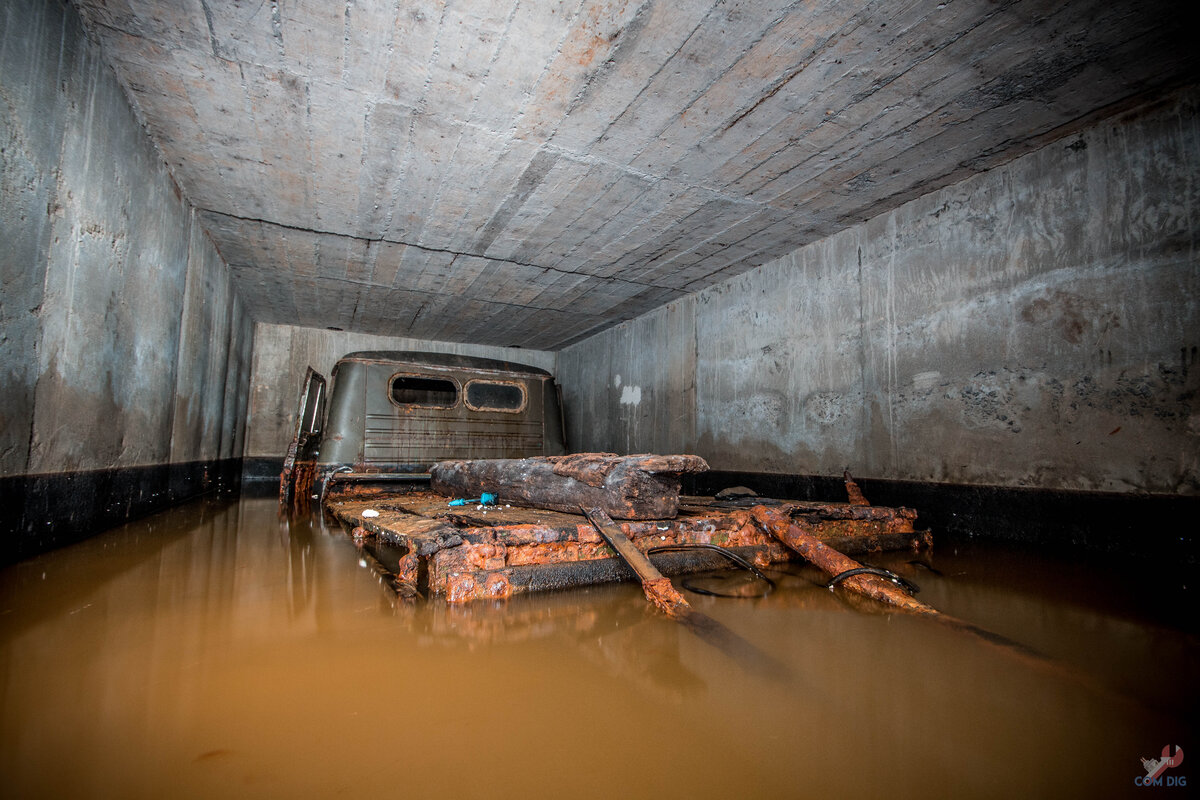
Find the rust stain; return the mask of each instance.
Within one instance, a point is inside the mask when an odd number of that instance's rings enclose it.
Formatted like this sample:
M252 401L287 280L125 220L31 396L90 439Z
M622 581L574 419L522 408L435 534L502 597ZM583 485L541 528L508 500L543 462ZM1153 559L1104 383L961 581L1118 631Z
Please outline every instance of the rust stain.
M485 544L483 545L464 546L467 552L470 565L478 570L492 570L504 568L507 549L503 544Z
M475 575L468 573L454 573L447 577L446 586L446 600L451 603L459 603L474 599L476 586Z
M316 476L316 463L309 461L298 461L289 469L285 467L280 476L280 493L279 497L282 511L301 514L310 513L312 506L312 494Z
M396 573L397 579L407 584L416 585L419 569L419 558L416 553L409 553L400 559Z
M870 504L862 493L859 487L847 469L844 473L844 480L850 504L862 506L869 506Z
M1073 294L1061 291L1053 291L1047 296L1034 299L1024 305L1020 312L1021 320L1035 325L1050 324L1064 341L1074 345L1081 344L1089 333L1102 336L1112 329L1121 327L1121 318L1116 312L1099 308L1092 302Z
M680 609L689 607L688 603L673 586L670 579L666 577L643 582L643 588L645 595L658 609L671 616L676 615Z
M486 576L483 582L484 591L487 597L494 599L502 599L511 596L511 587L507 576L499 573L494 573Z

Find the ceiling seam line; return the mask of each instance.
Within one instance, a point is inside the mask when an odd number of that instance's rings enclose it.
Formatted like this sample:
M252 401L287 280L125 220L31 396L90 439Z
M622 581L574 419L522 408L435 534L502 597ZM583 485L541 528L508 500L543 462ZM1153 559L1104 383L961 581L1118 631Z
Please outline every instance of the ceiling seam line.
M560 268L473 253L463 252L445 248L439 248L408 242L393 240L382 237L366 237L308 228L256 218L238 216L205 208L196 207L198 211L248 223L273 226L299 232L347 239L369 243L382 243L413 248L422 251L472 258L553 272L563 275L572 275L610 283L622 283L652 288L664 288L655 284L612 277L603 277L585 272L566 270Z

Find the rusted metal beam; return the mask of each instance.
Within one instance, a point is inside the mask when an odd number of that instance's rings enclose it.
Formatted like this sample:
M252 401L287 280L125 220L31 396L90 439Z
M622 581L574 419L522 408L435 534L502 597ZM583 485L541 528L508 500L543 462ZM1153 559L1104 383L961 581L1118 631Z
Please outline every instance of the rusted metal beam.
M646 555L642 553L603 510L598 508L580 508L589 521L629 567L636 573L642 584L643 590L648 600L665 613L673 617L678 616L681 609L690 606L687 602L672 585L670 579L662 575L654 566Z
M752 516L765 530L813 564L832 576L863 567L861 563L826 545L810 532L803 530L800 523L792 520L786 515L762 506L751 509ZM865 574L848 577L840 583L855 592L896 607L908 612L923 615L940 615L937 610L916 599L887 579L874 575Z
M477 496L482 492L494 493L502 502L576 513L580 507L601 509L611 517L621 519L671 519L678 514L680 474L706 471L709 465L701 458L693 455L644 455L624 456L602 453L585 453L572 456L439 462L430 470L433 491L452 496Z

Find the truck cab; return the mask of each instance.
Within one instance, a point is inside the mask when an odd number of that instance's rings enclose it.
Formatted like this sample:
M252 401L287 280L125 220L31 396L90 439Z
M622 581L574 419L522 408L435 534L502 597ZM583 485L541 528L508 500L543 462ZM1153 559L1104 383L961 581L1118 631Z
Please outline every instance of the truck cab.
M324 497L329 490L427 481L429 466L442 460L508 458L564 454L566 450L560 394L549 371L513 362L461 355L408 351L362 351L348 354L337 362L331 374L332 388L327 392L325 378L310 368L302 389L294 438L290 445L281 476L280 502L296 505Z

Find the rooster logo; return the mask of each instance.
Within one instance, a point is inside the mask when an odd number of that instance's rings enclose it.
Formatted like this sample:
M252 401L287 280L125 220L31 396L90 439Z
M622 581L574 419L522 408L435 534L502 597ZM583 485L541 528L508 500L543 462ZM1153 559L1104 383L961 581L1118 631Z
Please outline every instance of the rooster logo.
M1146 770L1147 776L1147 781L1159 778L1166 769L1177 767L1182 763L1184 756L1183 751L1177 744L1174 757L1170 753L1171 745L1165 745L1162 751L1161 758L1155 759L1141 759L1143 766Z

